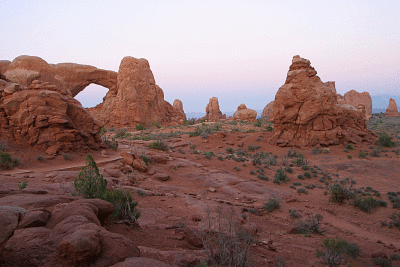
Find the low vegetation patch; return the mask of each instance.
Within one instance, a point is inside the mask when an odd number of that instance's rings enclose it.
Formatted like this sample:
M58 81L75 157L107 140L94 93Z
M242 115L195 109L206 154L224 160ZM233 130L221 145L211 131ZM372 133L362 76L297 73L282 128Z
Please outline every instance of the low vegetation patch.
M0 170L8 169L12 169L14 166L18 165L19 160L17 158L13 158L10 153L2 151L0 151Z
M357 258L361 252L360 248L357 244L348 242L340 238L336 240L332 239L325 239L322 244L322 249L317 249L316 256L321 259L322 259L323 263L331 267L338 266L343 265L341 264L349 263L351 259Z
M163 151L167 151L169 149L167 144L162 140L158 140L156 141L151 143L147 146L151 149L157 149Z

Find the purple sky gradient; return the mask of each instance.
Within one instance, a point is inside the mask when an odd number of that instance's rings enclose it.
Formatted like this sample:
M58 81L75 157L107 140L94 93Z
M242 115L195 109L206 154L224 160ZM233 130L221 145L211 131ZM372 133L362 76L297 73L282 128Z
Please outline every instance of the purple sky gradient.
M233 111L243 102L250 108L261 109L272 100L279 87L284 83L293 55L299 55L310 60L323 81L335 81L338 92L342 94L352 89L368 92L372 95L383 94L399 95L400 81L400 1L350 1L269 1L263 0L231 1L173 1L101 1L40 1L0 0L0 59L12 60L19 55L32 55L41 57L49 63L71 62L91 65L101 68L117 71L123 56L131 56L149 60L156 82L164 91L165 99L171 103L177 98L182 100L186 112L204 111L209 99L214 96L219 97L221 111ZM100 103L107 90L98 86L91 85L77 97L85 107Z

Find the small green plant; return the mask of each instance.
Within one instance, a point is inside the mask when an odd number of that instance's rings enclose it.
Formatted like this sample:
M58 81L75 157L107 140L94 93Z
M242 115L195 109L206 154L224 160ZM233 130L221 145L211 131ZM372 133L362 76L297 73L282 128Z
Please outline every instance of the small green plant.
M213 151L208 151L210 152L204 152L203 155L208 159L212 159L210 158L215 157L215 155Z
M145 125L144 125L141 123L140 123L135 126L136 130L141 131L139 130L144 130L145 129Z
M349 159L352 159L352 155L347 155L348 160Z
M360 150L359 153L359 158L366 158L367 157L367 153L362 150Z
M346 149L351 150L353 150L354 149L352 144L347 144L346 147Z
M161 128L161 124L160 123L156 121L156 122L153 123L153 127L154 126L157 128Z
M104 125L103 125L100 130L99 134L102 136L106 133L106 129Z
M395 253L391 255L390 258L395 261L400 261L400 255L399 255Z
M241 170L240 167L235 166L234 168L236 171L240 171Z
M44 158L42 155L38 155L37 158L38 161L40 162L44 162L45 159Z
M277 257L274 261L274 266L277 267L287 267L288 265L286 263L284 258Z
M253 126L257 127L261 127L262 125L262 119L257 119L257 121L253 123Z
M233 154L234 153L234 149L231 147L226 147L226 152L229 154Z
M324 151L320 148L316 148L312 149L311 153L314 155L316 155L321 153Z
M19 184L18 188L20 191L24 189L28 186L28 181L23 181L23 182Z
M71 155L68 153L62 153L62 155L65 161L66 160L71 160Z
M352 199L354 196L354 195L351 191L340 184L338 183L334 183L334 184L330 186L330 196L329 200L332 202L340 203L341 204L346 200Z
M148 157L144 155L140 155L140 157L145 163L147 167L149 165L149 161Z
M308 193L308 191L304 188L298 188L297 191L297 193L302 193L307 195Z
M271 212L275 210L280 208L280 200L277 198L273 198L273 197L268 199L267 203L264 203L264 207L263 208L268 211Z
M384 133L379 137L378 142L378 146L390 147L394 147L398 145L398 143L397 142L393 142L391 137L386 133Z
M315 233L320 234L321 232L319 228L320 225L323 217L319 214L315 214L317 215L310 215L307 220L301 220L297 226L298 229L301 234L308 234Z
M125 138L131 136L131 133L128 132L126 128L121 128L123 129L118 129L116 130L114 135L112 139L114 140L116 139L120 139Z
M373 258L372 261L375 265L382 267L392 267L392 261L389 259L381 257L375 257L377 258Z
M294 219L298 219L302 217L301 213L296 209L289 209L289 213L290 217Z
M281 182L286 182L287 176L285 172L282 168L281 168L277 170L277 172L274 177L275 177L274 181L272 182L279 184L281 184Z
M18 164L19 160L16 158L12 158L10 153L6 152L0 151L0 170L3 169L11 169Z
M307 171L305 172L303 173L305 174L303 174L305 178L306 178L310 179L311 177L311 173Z
M385 201L381 201L377 200L371 196L364 198L357 196L354 200L353 205L363 211L367 213L369 213L374 209L380 206L384 206L383 207L387 206L387 204Z
M347 261L351 259L355 259L361 252L361 250L357 244L354 243L350 243L340 238L338 240L330 239L325 239L322 244L322 250L317 249L316 256L322 259L323 263L331 267L339 266L343 264Z
M118 150L118 142L114 140L110 140L104 137L102 137L103 142L109 147L116 151Z
M167 144L162 140L158 140L156 141L151 143L147 146L151 149L157 149L163 151L167 151L169 149Z
M379 150L377 149L373 149L372 154L370 154L374 157L381 157L381 154Z

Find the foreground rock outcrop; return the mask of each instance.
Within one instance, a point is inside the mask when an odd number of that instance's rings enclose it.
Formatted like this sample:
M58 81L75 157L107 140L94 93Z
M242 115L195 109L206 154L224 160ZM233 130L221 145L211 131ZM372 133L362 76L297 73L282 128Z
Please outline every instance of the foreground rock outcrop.
M268 142L281 146L297 146L302 147L306 146L325 145L325 146L343 143L357 143L367 141L373 142L377 136L366 128L365 119L365 108L363 104L356 107L346 104L339 104L337 100L337 95L320 80L315 69L311 65L309 60L295 56L288 72L285 84L278 90L270 117L270 119L274 124L274 133Z
M262 112L261 117L262 118L268 117L272 110L274 103L274 101L272 101L266 105Z
M111 126L120 128L125 127L132 127L140 123L148 125L152 124L156 122L163 124L178 124L186 118L170 104L164 100L164 94L161 88L155 84L155 80L148 61L144 59L137 59L133 57L125 57L121 62L117 77L117 85L115 90L110 90L107 94L103 103L89 110L93 116L107 126Z
M387 109L386 108L385 116L388 117L399 117L400 115L398 111L397 105L395 100L391 98L390 97L389 105Z
M186 119L186 115L183 109L183 104L181 100L177 99L173 101L173 107L180 113L182 118Z
M249 109L247 108L245 104L241 104L237 109L238 110L234 113L233 118L240 121L241 120L249 122L253 122L256 121L257 113L255 110Z
M40 150L45 150L49 154L58 154L56 152L80 149L96 149L100 147L102 141L99 135L101 124L93 118L71 94L63 81L58 79L47 62L37 57L22 56L15 59L9 66L5 74L11 82L2 80L0 90L0 137L15 141L20 144L27 145Z
M226 115L225 114L223 115L221 111L220 111L218 99L217 97L213 97L211 98L210 98L209 102L206 107L206 116L202 118L204 119L208 119L208 121L213 122L217 122L221 120L222 119L226 119Z
M357 106L361 104L365 106L366 112L366 120L370 119L372 115L372 99L369 93L367 92L358 93L357 91L353 90L350 91L344 94L344 100L346 104L351 104L349 105Z

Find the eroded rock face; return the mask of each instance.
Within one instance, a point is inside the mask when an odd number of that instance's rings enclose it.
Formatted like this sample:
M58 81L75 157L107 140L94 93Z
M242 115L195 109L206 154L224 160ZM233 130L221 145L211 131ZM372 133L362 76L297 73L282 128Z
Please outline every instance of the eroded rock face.
M174 99L173 106L176 110L178 110L182 117L184 117L184 119L186 119L186 115L183 109L183 104L181 100L177 99L175 101Z
M210 98L209 102L206 107L206 115L204 118L211 122L217 122L221 120L222 119L226 119L226 115L225 114L223 115L221 111L220 111L218 99L217 97L214 97Z
M263 118L268 117L272 110L272 109L274 102L275 101L271 101L271 102L267 104L263 110L262 115L261 113L261 118Z
M70 91L73 97L83 90L89 85L93 83L94 84L100 85L112 91L116 90L117 80L117 72L100 69L92 66L87 65L83 65L72 63L59 63L61 64L51 65L55 74L63 80Z
M375 141L377 136L366 128L365 117L365 108L362 104L356 107L346 104L338 104L337 95L319 79L315 70L311 65L309 60L295 56L288 72L285 84L278 90L270 117L270 119L274 124L274 135L270 138L269 142L281 146L297 146L301 147L319 145L331 145L343 143L356 143L366 141Z
M349 105L357 106L361 104L365 106L366 112L366 120L370 119L372 115L372 100L370 95L368 92L358 93L356 90L352 90L344 94L344 100L346 104L351 104Z
M9 66L11 63L11 61L5 60L0 60L0 74L4 74L7 70Z
M155 80L150 68L148 61L144 59L138 59L131 57L125 57L121 62L117 77L117 86L115 90L110 90L107 94L103 103L94 108L89 110L93 116L101 121L104 125L122 128L123 127L132 127L140 123L148 125L157 122L164 124L177 124L185 118L170 104L164 100L164 94L161 88L155 84Z
M234 113L233 118L236 120L241 120L245 121L252 122L256 121L257 113L255 110L249 109L247 108L245 104L241 104L237 109L238 110Z
M394 99L390 98L389 105L385 113L385 116L388 117L399 117L400 115L398 111L396 101Z
M92 116L84 109L80 103L71 96L69 91L63 87L60 88L55 85L48 82L44 82L37 80L33 80L27 88L16 84L11 84L1 92L2 96L0 99L0 136L14 141L20 144L31 146L39 150L45 150L49 154L56 154L60 151L66 151L74 149L98 149L102 141L99 134L101 127L100 122L94 120ZM20 80L23 76L18 76ZM15 73L24 73L19 71Z

